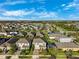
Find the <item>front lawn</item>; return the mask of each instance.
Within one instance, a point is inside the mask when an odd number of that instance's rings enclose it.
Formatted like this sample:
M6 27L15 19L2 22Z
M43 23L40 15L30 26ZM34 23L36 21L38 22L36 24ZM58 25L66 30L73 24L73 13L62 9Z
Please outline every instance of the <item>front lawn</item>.
M53 43L58 42L58 41L54 39L50 39L49 38L48 43Z
M7 56L4 58L8 59L11 59L11 56Z
M29 54L29 49L22 49L20 54L22 55L26 55Z
M47 59L51 56L41 56L38 58L43 59Z
M0 50L0 54L2 54L3 50L1 48Z
M12 54L11 55L15 53L17 50L17 46L15 44L11 44L11 48L8 50L8 54Z
M19 56L19 59L31 59L33 57L31 56Z
M57 59L66 59L66 55L65 55L64 51L54 48L50 48L48 49L50 54L56 56Z
M56 57L57 53L57 49L55 48L49 48L48 51L50 55L55 55Z
M72 56L79 56L79 52L77 51L72 51Z

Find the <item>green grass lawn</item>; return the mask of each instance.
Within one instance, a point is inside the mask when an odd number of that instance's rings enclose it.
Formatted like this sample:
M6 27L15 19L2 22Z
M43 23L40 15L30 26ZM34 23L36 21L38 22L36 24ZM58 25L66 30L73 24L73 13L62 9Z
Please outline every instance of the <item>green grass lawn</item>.
M72 54L72 56L79 56L79 52L77 51L78 52L73 51Z
M42 59L49 59L47 57L45 58L39 58Z
M66 56L67 55L57 55L56 58L59 59L67 59Z
M20 54L23 55L32 55L33 53L33 51L31 49L29 52L29 49L23 49Z
M31 56L19 56L19 59L31 59L33 57Z
M11 59L11 56L7 56L4 58L8 59Z
M46 56L41 56L38 58L43 59L48 59L50 57Z
M56 58L57 56L57 59L67 59L65 54L64 51L60 50L58 50L57 54Z

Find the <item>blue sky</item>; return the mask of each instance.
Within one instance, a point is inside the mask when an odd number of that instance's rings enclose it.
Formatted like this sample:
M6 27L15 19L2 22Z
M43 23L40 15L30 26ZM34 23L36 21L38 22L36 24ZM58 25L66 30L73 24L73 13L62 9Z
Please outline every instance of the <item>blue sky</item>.
M37 21L40 20L38 21L43 20L79 20L79 0L0 0L0 20L33 20Z

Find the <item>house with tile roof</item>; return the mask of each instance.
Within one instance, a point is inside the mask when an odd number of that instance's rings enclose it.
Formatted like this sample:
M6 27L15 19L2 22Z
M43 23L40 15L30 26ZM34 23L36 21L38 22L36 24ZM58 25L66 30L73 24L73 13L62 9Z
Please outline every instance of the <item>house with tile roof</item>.
M68 37L62 34L58 33L51 33L53 34L49 34L49 37L51 40L54 39L60 42L74 42L72 41L76 38L71 37Z

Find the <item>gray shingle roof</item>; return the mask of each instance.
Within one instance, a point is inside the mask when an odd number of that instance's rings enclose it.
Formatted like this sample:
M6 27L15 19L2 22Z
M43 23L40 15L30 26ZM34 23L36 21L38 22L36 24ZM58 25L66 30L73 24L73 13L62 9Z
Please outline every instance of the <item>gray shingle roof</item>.
M67 37L61 34L55 33L51 33L53 34L49 34L49 37L54 37L58 38L63 37Z
M1 45L0 46L2 47L6 46L10 47L11 45L8 43L6 42Z
M33 43L46 43L40 38L35 38L33 41Z
M64 42L60 43L55 43L58 48L79 48L79 46L72 42Z
M28 43L28 41L24 38L22 38L20 39L15 43Z

